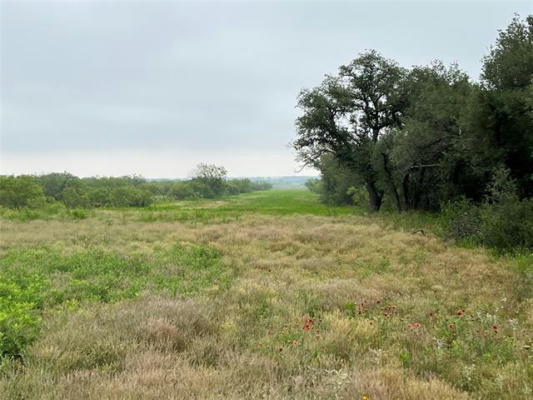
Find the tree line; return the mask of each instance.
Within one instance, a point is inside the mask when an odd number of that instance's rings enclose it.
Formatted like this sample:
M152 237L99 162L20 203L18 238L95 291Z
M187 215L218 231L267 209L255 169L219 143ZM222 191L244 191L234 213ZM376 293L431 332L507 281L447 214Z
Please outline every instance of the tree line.
M41 175L0 176L0 206L12 208L39 208L51 203L60 203L69 208L124 207L142 207L150 205L155 201L194 199L201 198L214 198L226 195L231 195L260 190L267 190L271 188L270 183L254 182L249 179L228 179L226 168L208 164L199 164L189 180L148 180L139 176L80 178L66 172Z
M300 160L319 169L327 181L333 160L356 183L366 188L371 209L378 211L387 195L398 210L421 209L438 209L442 202L463 195L474 200L481 200L486 192L487 185L498 169L505 169L516 183L517 193L522 199L533 194L532 176L533 172L533 16L529 16L523 22L517 16L505 31L500 32L496 44L484 59L481 83L475 83L456 65L446 66L438 60L429 66L419 66L407 69L371 50L360 55L348 64L341 66L337 75L327 76L319 87L302 90L297 104L303 112L296 122L298 137L294 144ZM326 181L325 190L330 190Z
M522 20L517 15L505 30L500 31L494 45L483 61L480 82L474 82L455 64L447 66L438 60L427 66L402 67L374 50L366 51L347 64L340 67L336 75L327 75L319 87L301 90L297 104L302 112L296 122L297 138L293 144L301 161L321 171L321 181L309 182L308 186L321 194L323 201L339 204L367 201L371 210L379 211L384 204L399 211L414 210L442 211L453 202L465 201L474 205L493 204L504 199L522 215L533 208L530 200L533 193L533 15Z

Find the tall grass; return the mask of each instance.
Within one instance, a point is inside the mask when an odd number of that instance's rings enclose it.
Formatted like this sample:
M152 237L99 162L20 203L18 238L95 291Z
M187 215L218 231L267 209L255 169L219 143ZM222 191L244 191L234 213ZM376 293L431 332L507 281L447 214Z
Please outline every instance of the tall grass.
M9 305L3 305L2 333L8 325L15 346L7 351L0 368L0 392L7 398L45 399L66 398L274 398L343 398L398 399L503 398L524 399L531 398L532 262L530 255L496 256L482 248L465 248L443 241L432 233L433 216L371 216L349 207L331 213L306 192L274 191L215 201L181 202L139 210L101 210L81 220L61 219L18 221L3 219L0 226L1 287ZM170 218L181 213L199 216L186 220ZM290 203L307 204L306 214Z

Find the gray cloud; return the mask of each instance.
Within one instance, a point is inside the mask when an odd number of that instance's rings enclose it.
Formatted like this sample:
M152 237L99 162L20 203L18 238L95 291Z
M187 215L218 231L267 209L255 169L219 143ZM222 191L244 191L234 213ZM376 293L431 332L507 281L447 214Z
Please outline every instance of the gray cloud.
M506 27L515 11L525 15L533 10L529 2L383 2L206 2L136 1L26 2L2 1L1 6L1 154L12 161L19 155L73 152L145 151L208 152L218 151L229 158L234 151L255 150L288 155L287 143L294 137L295 102L299 89L319 84L325 73L334 73L339 64L345 63L365 49L374 48L405 65L426 64L437 57L448 63L456 61L476 79L479 72L480 60L496 37L497 29ZM132 172L139 172L140 165L132 165Z

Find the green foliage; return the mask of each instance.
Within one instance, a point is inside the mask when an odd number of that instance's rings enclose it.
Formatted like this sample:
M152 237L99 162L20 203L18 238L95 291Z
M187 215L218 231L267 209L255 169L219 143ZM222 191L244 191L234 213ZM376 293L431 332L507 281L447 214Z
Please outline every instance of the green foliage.
M39 219L47 220L48 219L83 219L88 217L93 214L93 211L86 209L74 208L76 209L69 209L59 202L53 202L51 203L47 203L42 207L33 209L29 208L22 208L16 209L4 207L0 207L0 217L10 220L21 221L21 222Z
M76 177L66 172L62 173L52 173L44 175L37 177L38 181L43 188L44 192L47 197L52 198L56 200L60 200L62 194L70 182L79 180Z
M58 214L62 209L49 206L57 202L71 210L101 207L146 207L154 202L173 198L179 200L201 198L213 198L231 194L247 193L253 191L272 189L272 185L265 182L253 182L249 179L237 179L227 180L225 168L212 165L200 164L193 179L186 181L165 180L149 182L139 176L84 178L79 178L67 173L55 173L38 176L0 176L0 206L20 210L16 212L0 211L7 218L24 220L44 218L52 214L53 208ZM77 219L84 212L65 213Z
M202 163L197 166L193 176L192 183L196 191L200 193L200 197L211 198L221 196L225 190L225 180L227 175L227 171L224 167L211 164L206 164Z
M533 199L524 199L520 200L516 193L516 183L509 175L509 170L498 168L494 173L493 179L488 188L488 195L482 205L476 205L465 199L447 204L443 209L443 219L447 236L459 240L477 243L503 251L514 249L533 250L533 244Z
M466 240L478 240L480 233L481 226L480 221L480 209L467 199L463 198L463 199L447 203L442 206L441 215L445 233L448 238L452 238L459 241Z
M223 197L215 204L206 199L187 200L178 203L166 204L155 204L148 208L134 213L137 219L147 222L160 221L177 221L195 224L220 223L225 223L237 221L250 214L279 215L306 214L329 216L357 214L361 213L361 209L351 206L331 206L318 202L319 195L303 189L256 191L235 196Z
M371 50L361 54L350 63L340 67L338 76L327 76L320 86L311 90L304 90L299 94L298 105L304 114L296 120L298 138L293 144L302 162L320 168L322 155L330 154L364 184L367 190L371 208L376 211L380 208L384 191L377 184L377 173L372 161L375 151L375 146L381 134L394 127L399 127L401 113L405 106L402 89L399 84L406 72L392 60L387 59L375 51Z
M81 188L77 188L70 186L65 189L61 194L61 199L63 203L68 208L78 208L87 207L89 204L89 200L87 195Z
M500 31L494 47L484 59L481 84L475 84L455 65L447 67L438 61L427 67L415 67L405 70L373 51L363 53L346 66L341 66L339 76L328 76L319 87L301 92L297 102L303 113L296 121L298 137L294 144L300 160L321 170L321 183L311 188L320 190L322 202L337 204L351 203L348 188L360 192L363 186L373 210L393 206L399 211L417 210L442 211L444 229L450 237L501 249L513 247L530 247L530 200L533 193L533 15L521 20L517 15L505 30ZM485 183L492 180L494 186L487 188Z
M491 48L490 54L484 58L482 78L491 88L499 89L516 88L523 88L531 85L531 77L533 73L533 15L530 15L523 21L516 15L505 30L500 31L495 46Z
M46 286L47 282L41 278L19 272L10 276L3 272L0 278L0 358L5 355L18 355L23 347L30 343L38 336L41 319L36 309L41 305L42 291Z
M67 252L51 248L30 248L10 249L0 259L0 356L19 354L27 344L31 343L38 335L41 317L44 311L65 306L72 308L79 304L89 302L112 302L122 299L135 297L148 288L167 292L173 295L193 294L214 285L221 286L227 285L230 277L228 269L223 266L219 252L209 247L177 244L172 249L156 251L152 254L141 254L125 256L110 252L96 249Z
M172 187L170 191L170 195L174 197L176 200L192 199L200 196L195 192L193 186L188 182L183 182L178 182L172 185Z
M249 179L234 179L228 180L220 178L194 178L190 180L177 182L172 185L169 194L177 200L188 200L202 198L218 198L225 195L234 195L256 191L267 190L271 189L272 185L265 182L253 182Z
M490 171L496 164L503 164L509 169L518 186L518 194L521 198L533 196L532 178L533 174L533 121L532 115L533 107L532 95L533 91L533 16L529 15L523 22L516 16L505 30L500 31L495 44L484 61L482 73L482 86L477 92L472 104L467 128L471 131L472 138L467 147L478 167Z
M456 148L461 142L464 134L461 124L462 115L470 97L472 87L466 74L453 65L448 68L438 61L428 67L414 67L403 83L409 103L403 115L403 124L402 129L389 132L381 138L379 149L381 155L380 168L383 184L389 195L395 198L398 210L422 209L431 210L438 210L441 201L452 198L458 194L472 195L462 182L473 179L472 173L464 160L463 153Z
M305 185L310 191L314 193L319 194L321 193L323 189L322 187L322 183L321 179L316 178L314 179L310 179L307 181L306 181Z
M501 250L522 249L533 250L533 220L531 216L533 215L533 199L525 199L521 200L515 199L493 204L484 204L481 208L481 217L480 242L486 246Z
M362 183L360 178L349 169L345 167L342 163L331 154L326 154L320 159L321 182L321 192L320 190L321 199L324 203L332 205L342 205L353 204L353 188L357 187L361 187Z
M12 208L20 208L24 207L33 208L37 208L44 205L45 199L44 193L42 188L34 178L30 176L21 176L17 177L11 176L0 176L0 205Z

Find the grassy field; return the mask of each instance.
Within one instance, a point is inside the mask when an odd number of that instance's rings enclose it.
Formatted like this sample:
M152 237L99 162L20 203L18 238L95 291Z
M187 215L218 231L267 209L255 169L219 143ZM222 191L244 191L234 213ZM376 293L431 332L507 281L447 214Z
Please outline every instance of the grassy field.
M450 399L525 399L533 396L532 337L532 255L498 257L481 248L460 248L433 235L431 215L371 216L354 207L328 207L318 203L316 196L305 190L270 190L211 201L193 201L154 205L149 208L60 213L2 212L0 235L0 346L4 355L0 369L0 399L160 399L213 398ZM426 235L412 231L424 226Z

